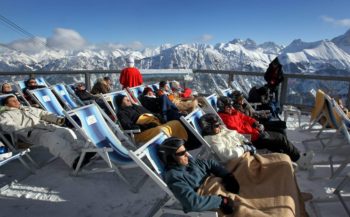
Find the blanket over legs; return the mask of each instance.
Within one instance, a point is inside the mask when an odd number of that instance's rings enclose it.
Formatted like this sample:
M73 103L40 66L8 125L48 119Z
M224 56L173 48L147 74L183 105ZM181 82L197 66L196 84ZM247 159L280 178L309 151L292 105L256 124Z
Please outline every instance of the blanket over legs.
M305 210L304 202L302 198L297 184L295 179L294 172L290 159L287 155L277 153L262 155L257 155L253 156L246 152L241 158L228 161L226 167L233 173L240 185L240 189L239 196L226 191L220 183L220 178L214 177L209 177L197 191L200 195L221 195L231 197L235 202L235 211L232 216L237 217L241 216L248 217L307 217L308 215ZM218 216L224 216L220 211Z

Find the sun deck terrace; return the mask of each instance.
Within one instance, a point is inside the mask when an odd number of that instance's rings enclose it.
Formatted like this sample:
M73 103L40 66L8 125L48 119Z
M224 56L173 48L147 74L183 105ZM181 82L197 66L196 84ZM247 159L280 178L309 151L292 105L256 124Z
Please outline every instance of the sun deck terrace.
M12 161L0 167L0 216L11 216L15 217L26 216L68 216L132 216L139 217L146 216L156 201L166 194L150 179L146 180L143 186L138 193L132 193L121 179L113 173L108 172L76 176L72 176L72 170L66 166L62 160L58 159L52 160L52 156L45 148L31 148L31 155L40 166L33 174L21 165L20 161ZM314 104L314 98L309 91L313 89L321 89L331 96L341 98L348 106L350 102L350 77L340 77L294 74L286 74L280 89L280 101L286 110L294 106L301 111L300 123L297 113L282 113L282 119L286 118L288 128L287 133L289 140L302 151L313 150L316 155L314 159L314 169L308 171L296 170L296 178L301 191L313 193L313 201L305 203L310 216L320 217L333 216L349 216L337 197L333 193L334 189L342 182L350 170L347 166L338 177L331 179L331 170L328 158L331 151L324 151L319 141L307 143L302 142L316 137L317 131L306 130L309 125L311 108ZM197 91L199 95L207 96L215 92L217 88L224 89L231 87L233 81L238 83L242 91L248 92L254 86L264 84L263 73L253 72L248 72L193 70L141 70L146 84L153 84L161 80L179 80L184 87L189 87ZM119 71L57 71L55 72L0 72L0 82L13 82L26 79L29 75L37 77L43 77L48 83L53 84L61 82L68 84L83 82L90 88L94 81L100 77L109 76L114 82L114 89L119 90ZM141 169L136 168L125 174L131 181L145 175ZM341 162L350 150L341 149L341 153L334 158L335 163ZM346 182L343 189L345 203L350 205L349 201L346 196L350 189L350 182ZM333 129L323 131L325 137L331 137L335 134ZM350 143L342 140L341 144L345 146L350 145ZM316 129L322 128L319 124ZM336 168L340 165L336 164Z

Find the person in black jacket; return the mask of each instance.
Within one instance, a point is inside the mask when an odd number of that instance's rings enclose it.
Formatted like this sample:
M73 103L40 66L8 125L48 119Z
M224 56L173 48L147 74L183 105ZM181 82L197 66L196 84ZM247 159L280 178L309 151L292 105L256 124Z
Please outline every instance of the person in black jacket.
M144 107L138 105L132 104L130 100L127 96L123 95L116 96L116 104L118 107L117 116L120 123L122 127L126 130L140 129L141 133L135 134L135 141L138 143L142 142L146 142L151 139L162 131L166 133L169 136L175 136L183 139L187 141L188 139L188 135L186 130L180 122L176 120L165 122L152 113Z
M82 83L78 83L74 91L75 91L75 93L80 99L81 100L84 102L91 102L99 98L97 97L99 96L96 96L87 91L85 85Z
M160 114L165 122L173 120L179 120L181 116L177 107L170 101L166 95L162 95L158 97L157 98L155 94L153 91L150 87L146 87L143 92L139 99L142 105L147 109L153 113Z

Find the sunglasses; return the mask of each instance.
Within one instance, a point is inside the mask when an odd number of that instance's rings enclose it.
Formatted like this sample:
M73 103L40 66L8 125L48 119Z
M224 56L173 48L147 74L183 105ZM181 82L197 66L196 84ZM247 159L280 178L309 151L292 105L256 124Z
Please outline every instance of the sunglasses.
M218 123L216 124L214 124L213 127L216 128L220 127L220 124Z
M182 156L186 154L187 150L186 150L179 152L175 153L175 156L179 156L178 157Z

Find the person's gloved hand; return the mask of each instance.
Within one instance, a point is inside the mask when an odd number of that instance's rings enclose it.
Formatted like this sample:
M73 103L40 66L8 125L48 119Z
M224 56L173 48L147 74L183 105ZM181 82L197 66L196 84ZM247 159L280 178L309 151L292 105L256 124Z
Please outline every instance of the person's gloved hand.
M257 129L260 131L258 132L263 132L264 130L264 125L260 124L258 124Z
M246 144L242 145L242 146L244 150L244 152L250 152L251 155L255 155L257 151L256 150L255 146Z
M58 117L56 121L56 124L60 126L63 126L65 122L65 118L63 117Z
M222 199L221 206L220 204L220 209L225 215L232 214L234 211L234 202L231 198L220 195Z
M233 193L238 194L239 192L239 188L240 188L239 184L236 179L233 175L228 175L224 177L223 176L222 182L226 190Z

